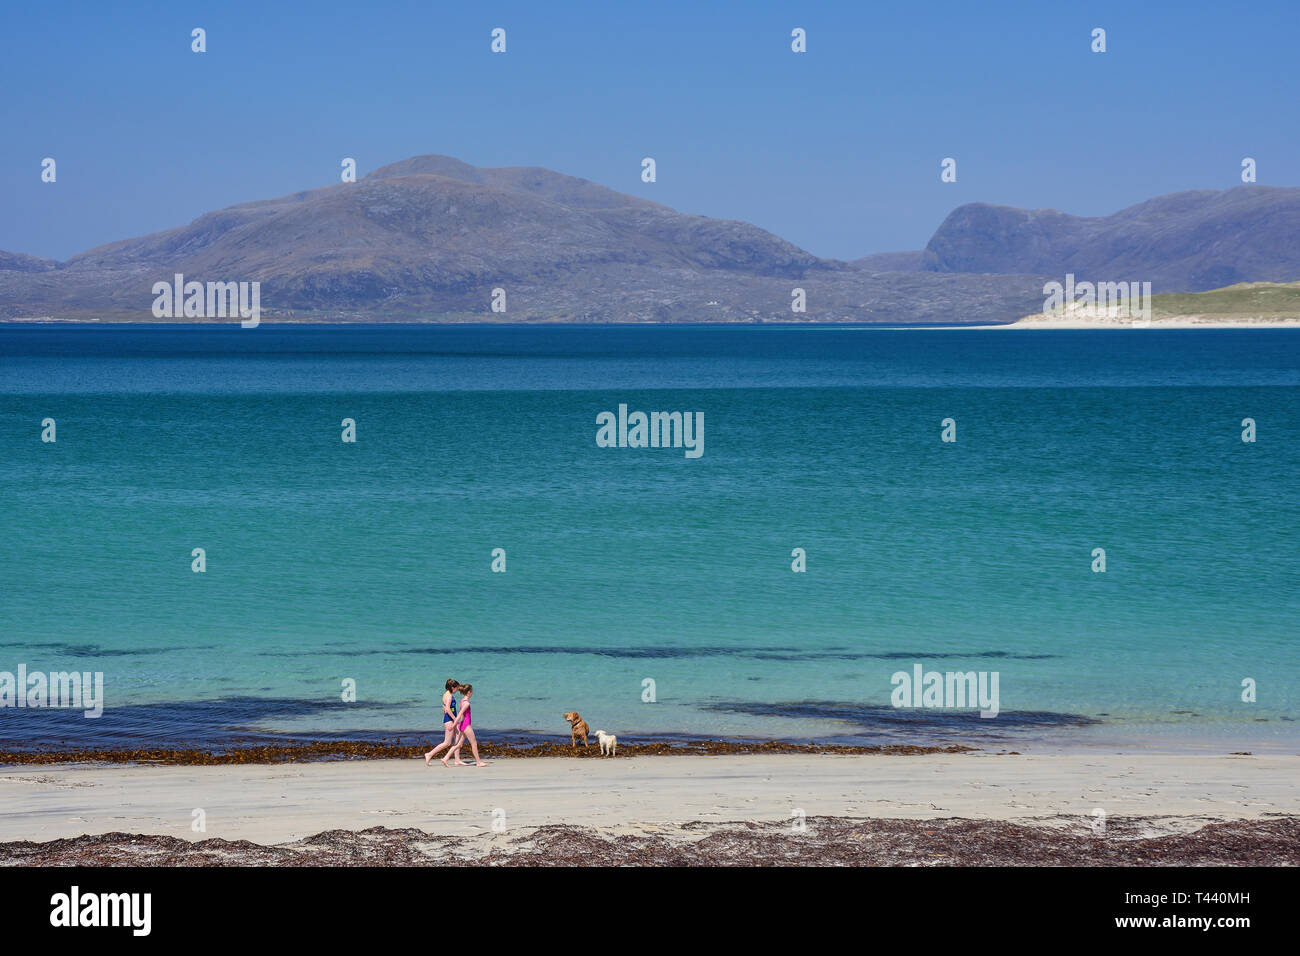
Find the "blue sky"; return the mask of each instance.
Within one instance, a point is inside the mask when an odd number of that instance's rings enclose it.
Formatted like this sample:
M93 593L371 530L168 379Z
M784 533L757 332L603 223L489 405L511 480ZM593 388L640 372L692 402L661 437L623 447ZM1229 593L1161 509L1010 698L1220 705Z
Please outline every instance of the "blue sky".
M62 259L101 243L180 225L211 209L337 182L341 158L355 156L362 172L413 155L442 152L480 166L539 165L588 179L692 213L751 221L816 254L841 258L922 247L945 216L962 202L984 201L1097 216L1175 190L1239 186L1241 158L1254 157L1261 184L1300 185L1300 78L1295 49L1300 7L1297 3L863 3L473 3L224 2L8 4L0 31L0 249ZM58 160L58 183L40 182L40 162L46 155ZM190 53L190 29L207 29L208 53ZM488 51L493 27L507 29L507 54ZM794 26L808 30L808 53L789 51ZM940 182L940 160L957 158L958 182ZM658 183L639 180L643 156L657 159ZM1107 53L1089 51L1092 28L1107 29Z

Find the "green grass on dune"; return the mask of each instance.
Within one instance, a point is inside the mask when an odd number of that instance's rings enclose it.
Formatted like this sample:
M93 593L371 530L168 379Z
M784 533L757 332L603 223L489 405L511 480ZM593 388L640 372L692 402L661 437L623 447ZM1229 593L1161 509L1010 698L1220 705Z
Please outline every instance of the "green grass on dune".
M1249 282L1198 293L1175 293L1157 294L1152 297L1153 314L1157 317L1191 315L1234 316L1252 316L1282 319L1300 317L1300 282L1281 283Z

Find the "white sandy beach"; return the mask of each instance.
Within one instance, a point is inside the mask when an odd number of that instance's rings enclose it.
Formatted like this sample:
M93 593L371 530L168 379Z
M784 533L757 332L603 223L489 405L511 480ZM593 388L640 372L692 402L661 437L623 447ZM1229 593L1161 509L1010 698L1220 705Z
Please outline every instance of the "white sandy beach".
M19 766L0 769L0 841L40 841L117 831L173 836L191 840L220 837L277 845L331 829L417 828L438 836L492 834L493 810L500 810L511 833L552 823L583 825L611 832L666 833L687 822L789 821L796 809L813 816L1026 821L1062 816L1087 821L1098 807L1110 817L1161 818L1160 829L1187 831L1213 820L1252 820L1271 815L1300 815L1300 756L1205 756L1086 754L1034 756L972 753L898 757L873 755L671 756L576 760L561 758L504 758L483 769L426 767L421 759L331 762L280 765L166 766L91 765ZM206 814L206 833L190 829L196 807Z
M1044 330L1097 330L1118 331L1131 330L1236 329L1300 329L1300 319L1278 320L1268 318L1246 319L1196 315L1157 317L1148 321L1128 319L1059 317L1034 314L1011 322L977 325L928 326L919 329L923 331Z
M1084 329L1110 330L1177 329L1234 329L1238 328L1261 329L1300 329L1300 320L1280 321L1273 319L1228 319L1212 316L1172 316L1136 322L1129 318L1119 319L1100 318L1090 319L1044 317L1037 314L1006 324L966 327L981 329L1039 330Z

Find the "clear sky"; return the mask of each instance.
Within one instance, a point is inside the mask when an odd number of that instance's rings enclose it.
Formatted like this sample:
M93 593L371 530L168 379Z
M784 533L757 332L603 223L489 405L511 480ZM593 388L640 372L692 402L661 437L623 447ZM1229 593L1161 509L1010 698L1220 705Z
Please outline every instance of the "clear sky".
M945 216L962 202L983 201L1098 216L1173 190L1239 186L1242 157L1256 158L1260 184L1300 185L1300 2L1145 2L765 2L374 2L93 2L9 2L0 16L0 249L62 259L102 243L180 225L211 209L337 182L342 157L355 157L362 172L412 155L443 152L479 166L536 165L582 177L692 213L751 221L818 255L843 258L922 247ZM489 52L492 28L507 29L507 53ZM658 182L641 183L641 158L657 160ZM791 53L791 29L806 29L808 53ZM957 183L940 182L940 161L957 159ZM190 52L193 27L206 28L208 52ZM57 183L41 183L41 160L57 159ZM1107 29L1107 53L1089 50L1094 27Z

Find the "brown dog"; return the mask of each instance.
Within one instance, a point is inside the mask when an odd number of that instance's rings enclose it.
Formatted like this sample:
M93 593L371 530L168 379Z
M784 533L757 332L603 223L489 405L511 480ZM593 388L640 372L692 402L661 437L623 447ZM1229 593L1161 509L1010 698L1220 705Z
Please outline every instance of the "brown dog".
M588 744L589 725L581 717L577 712L568 712L562 715L571 725L571 743L576 750L577 739L580 735L583 740L583 746L587 748Z

